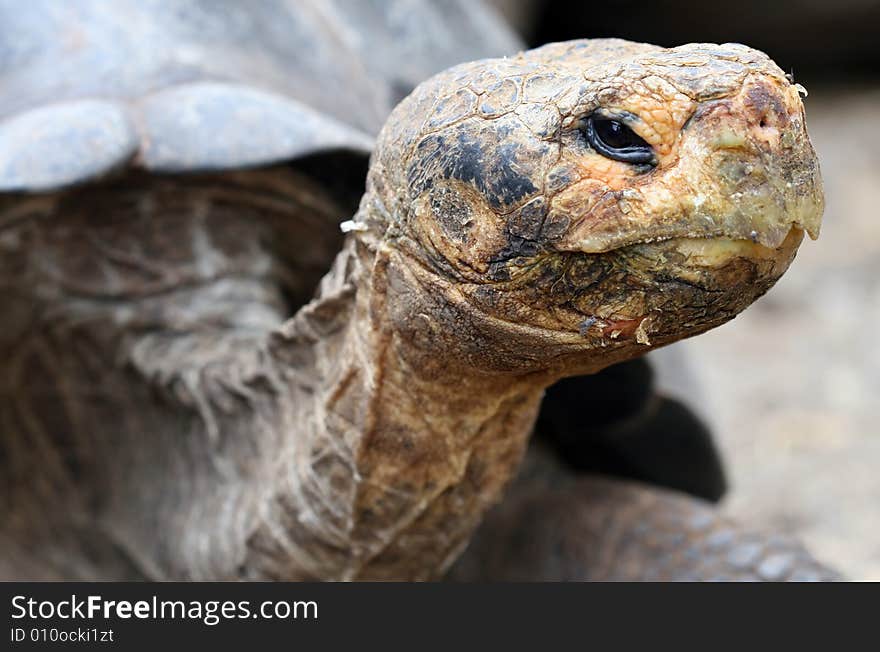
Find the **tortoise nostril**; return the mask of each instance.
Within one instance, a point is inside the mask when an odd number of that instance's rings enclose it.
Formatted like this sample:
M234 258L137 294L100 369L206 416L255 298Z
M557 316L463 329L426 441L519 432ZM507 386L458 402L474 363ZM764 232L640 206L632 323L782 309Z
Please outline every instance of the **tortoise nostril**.
M765 143L772 146L778 144L781 134L782 122L777 114L771 111L764 111L752 125L751 130L754 138L759 142Z

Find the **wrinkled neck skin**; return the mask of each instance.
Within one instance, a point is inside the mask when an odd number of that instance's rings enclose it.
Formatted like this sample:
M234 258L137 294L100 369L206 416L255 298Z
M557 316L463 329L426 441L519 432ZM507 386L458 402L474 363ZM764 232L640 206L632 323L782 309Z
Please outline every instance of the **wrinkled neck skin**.
M460 554L485 511L496 502L521 461L544 389L562 375L596 370L635 353L626 347L585 357L582 337L577 364L538 365L530 358L544 334L528 333L534 347L521 340L517 359L503 351L494 358L488 349L494 342L480 334L485 325L453 287L407 257L391 238L365 233L351 238L322 283L318 297L281 328L271 346L292 397L282 402L286 429L296 434L280 457L278 490L260 528L250 540L248 567L259 568L262 577L341 579L429 579L439 577ZM362 213L376 204L369 195L362 204Z
M431 353L393 327L387 251L374 251L362 243L349 242L322 286L321 296L285 325L272 345L293 397L284 402L292 449L282 455L291 466L280 470L282 481L265 524L254 538L252 567L265 569L266 576L329 579L429 579L437 577L457 558L486 509L493 504L521 461L545 383L519 376L466 373L460 368L445 367L441 349ZM292 560L302 563L301 568L284 568ZM312 369L303 369L304 357L312 363ZM283 542L271 530L285 532ZM286 521L293 512L297 523Z

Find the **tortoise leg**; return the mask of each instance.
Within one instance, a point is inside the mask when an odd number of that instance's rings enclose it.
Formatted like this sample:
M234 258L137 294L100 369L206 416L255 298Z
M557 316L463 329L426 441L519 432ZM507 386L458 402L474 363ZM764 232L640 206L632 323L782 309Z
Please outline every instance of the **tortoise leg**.
M536 462L533 451L532 460L504 500L486 519L471 544L447 577L455 581L831 581L840 576L814 559L801 544L782 536L754 531L740 526L718 513L709 503L678 493L637 483L568 472L542 460Z
M648 361L641 358L610 367L596 374L563 379L546 391L535 434L554 450L561 461L572 469L580 472L599 473L646 482L654 485L682 491L696 497L717 502L726 491L726 480L720 456L708 428L695 414L679 401L655 393L654 374Z

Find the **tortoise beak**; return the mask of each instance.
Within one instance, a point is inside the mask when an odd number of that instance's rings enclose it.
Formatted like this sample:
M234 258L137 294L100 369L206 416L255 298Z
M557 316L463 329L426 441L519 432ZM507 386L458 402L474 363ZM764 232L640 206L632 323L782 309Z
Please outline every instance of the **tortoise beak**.
M814 239L818 238L824 206L824 195L818 161L805 129L803 106L796 86L781 87L764 78L758 78L746 84L738 94L732 97L702 104L688 125L695 137L686 139L685 147L693 157L702 157L714 170L714 203L712 214L723 235L736 239L748 239L772 249L780 247L793 228L803 229ZM706 218L695 205L692 209L694 217Z

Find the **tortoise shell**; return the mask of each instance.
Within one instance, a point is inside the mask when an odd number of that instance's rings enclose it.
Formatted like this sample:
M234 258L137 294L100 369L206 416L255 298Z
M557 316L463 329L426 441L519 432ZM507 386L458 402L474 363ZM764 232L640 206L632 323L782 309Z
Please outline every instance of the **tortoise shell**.
M27 3L0 1L0 191L46 191L95 179L117 169L132 166L156 172L223 170L270 164L331 150L348 150L367 156L372 149L373 137L396 102L424 77L460 61L514 52L519 43L482 5L464 0L447 0L439 3L322 1L240 3L176 0L102 2L95 0L59 3L48 0Z

